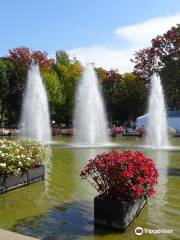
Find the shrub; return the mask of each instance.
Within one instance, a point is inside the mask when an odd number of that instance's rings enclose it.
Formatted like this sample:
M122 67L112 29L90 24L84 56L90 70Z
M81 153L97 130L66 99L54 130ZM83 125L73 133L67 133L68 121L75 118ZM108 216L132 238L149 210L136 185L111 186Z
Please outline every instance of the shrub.
M38 142L34 140L20 140L16 141L0 140L0 174L9 174L18 175L20 172L28 169L37 167L43 165L43 163L46 159L50 153L49 154L49 150L47 146L43 145Z
M153 186L159 182L157 180L159 175L153 160L145 156L142 152L136 151L134 153L130 150L124 151L120 153L114 150L107 153L98 154L94 159L90 159L88 163L82 171L80 175L82 179L87 179L92 186L101 194L106 198L115 199L120 199L126 201L133 200L139 198L151 196L156 193Z

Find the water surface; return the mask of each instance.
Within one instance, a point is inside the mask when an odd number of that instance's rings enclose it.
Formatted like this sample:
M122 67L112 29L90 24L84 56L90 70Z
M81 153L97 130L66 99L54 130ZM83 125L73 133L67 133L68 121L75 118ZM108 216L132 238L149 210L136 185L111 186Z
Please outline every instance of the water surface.
M90 157L94 156L98 153L112 149L110 148L80 148L76 149L52 147L52 161L47 176L48 180L37 183L0 195L0 228L11 230L20 233L47 240L62 239L72 240L76 239L111 240L119 240L123 239L133 240L138 238L134 233L134 229L138 226L153 229L162 228L173 229L175 233L167 235L150 235L144 234L140 239L180 239L180 232L177 230L180 229L179 219L180 197L179 191L180 181L180 151L164 151L143 149L142 151L154 159L158 166L160 173L159 184L156 188L157 192L156 196L148 200L147 204L136 219L124 233L114 232L102 229L94 229L93 220L93 199L97 194L85 180L81 180L79 176L80 171ZM128 138L116 138L113 142L123 143L124 147L130 144L137 145L143 143L142 139ZM72 138L68 137L58 137L53 140L71 143ZM173 139L173 145L180 146L180 139Z

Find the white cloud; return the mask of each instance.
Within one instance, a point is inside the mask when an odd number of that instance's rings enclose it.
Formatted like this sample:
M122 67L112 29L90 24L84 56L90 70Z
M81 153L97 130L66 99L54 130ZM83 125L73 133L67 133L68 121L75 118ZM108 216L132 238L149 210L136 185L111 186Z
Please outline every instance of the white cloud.
M102 67L109 70L109 69L113 68L114 69L119 69L120 72L127 71L127 72L132 70L133 65L129 60L129 56L134 53L132 51L131 53L129 49L115 49L107 47L95 46L90 46L92 47L88 47L73 49L67 52L69 53L71 57L77 57L84 64L88 62L94 62L96 66L101 67Z
M134 46L146 47L150 45L150 43L151 39L166 32L168 30L173 26L180 22L180 14L173 15L175 16L161 17L155 18L144 22L135 24L134 25L122 27L115 30L115 33L121 38L123 38L127 40L131 44Z
M128 26L118 28L113 32L119 37L119 41L126 41L126 48L120 47L122 48L113 48L104 46L104 44L100 44L95 46L83 47L72 49L68 51L70 57L77 57L83 63L94 62L96 66L104 68L108 70L112 68L117 69L122 73L124 72L128 72L133 70L133 65L130 61L130 58L133 58L133 55L136 50L141 49L145 47L150 46L150 42L152 38L158 35L162 34L178 23L180 23L180 14L175 14L177 15L171 16L154 18L144 22Z

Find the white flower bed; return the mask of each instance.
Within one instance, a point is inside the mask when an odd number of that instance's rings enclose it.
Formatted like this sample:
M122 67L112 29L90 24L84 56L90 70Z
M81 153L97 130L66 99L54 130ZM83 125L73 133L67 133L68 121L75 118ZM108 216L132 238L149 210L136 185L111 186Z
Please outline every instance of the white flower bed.
M36 141L32 140L20 140L14 141L4 140L0 140L0 174L10 174L17 175L22 171L40 166L42 166L47 157L49 156L50 152L47 146L43 145Z

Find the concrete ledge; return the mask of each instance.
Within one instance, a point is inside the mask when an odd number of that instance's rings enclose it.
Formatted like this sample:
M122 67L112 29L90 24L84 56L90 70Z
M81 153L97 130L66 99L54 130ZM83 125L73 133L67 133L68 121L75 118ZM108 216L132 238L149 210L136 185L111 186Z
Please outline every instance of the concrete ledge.
M37 238L33 238L28 236L23 235L8 231L4 230L1 230L0 228L0 240L38 240Z

